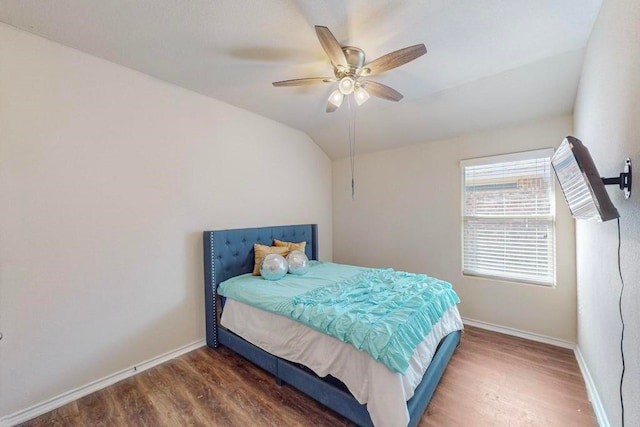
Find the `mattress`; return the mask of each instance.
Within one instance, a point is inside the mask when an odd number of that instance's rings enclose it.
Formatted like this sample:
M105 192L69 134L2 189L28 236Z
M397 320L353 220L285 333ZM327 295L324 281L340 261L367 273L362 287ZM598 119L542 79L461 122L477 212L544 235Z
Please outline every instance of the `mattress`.
M403 374L391 371L387 367L371 358L367 353L357 350L354 346L314 330L286 317L263 310L228 298L221 319L221 325L253 344L270 353L287 360L305 365L321 377L331 375L343 382L358 402L366 404L373 423L377 426L390 426L407 425L409 418L406 401L410 399L421 380L442 338L454 331L463 329L463 324L456 306L448 309L413 353L408 368Z

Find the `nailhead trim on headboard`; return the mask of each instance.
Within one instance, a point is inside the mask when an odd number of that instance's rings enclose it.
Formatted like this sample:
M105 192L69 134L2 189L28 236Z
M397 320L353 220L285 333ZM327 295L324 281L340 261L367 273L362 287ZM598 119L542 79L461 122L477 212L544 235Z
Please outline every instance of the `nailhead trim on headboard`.
M204 252L206 324L207 344L211 347L218 347L217 326L218 317L217 294L216 289L218 284L227 279L235 276L253 271L254 263L254 255L253 244L258 243L271 246L274 239L296 242L307 241L305 252L309 259L317 260L318 256L317 233L317 224L312 224L302 225L279 226L230 230L208 231L203 232Z
M217 285L215 273L215 262L211 262L211 278L213 298L212 312L216 325L218 320L217 305ZM215 260L215 249L214 245L213 232L210 239L211 251L211 259ZM217 327L213 327L213 341L214 347L218 347L217 334Z

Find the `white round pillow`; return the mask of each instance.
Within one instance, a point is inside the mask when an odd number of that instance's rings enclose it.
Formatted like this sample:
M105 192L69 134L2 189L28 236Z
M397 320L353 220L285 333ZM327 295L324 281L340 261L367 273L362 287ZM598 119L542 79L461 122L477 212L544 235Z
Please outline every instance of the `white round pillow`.
M287 257L287 260L289 267L288 269L289 273L296 275L303 275L307 273L309 266L309 262L308 258L305 253L301 251L295 250L290 253Z
M260 266L260 274L264 279L274 281L282 279L287 273L288 269L288 262L282 255L278 254L267 254L263 260Z

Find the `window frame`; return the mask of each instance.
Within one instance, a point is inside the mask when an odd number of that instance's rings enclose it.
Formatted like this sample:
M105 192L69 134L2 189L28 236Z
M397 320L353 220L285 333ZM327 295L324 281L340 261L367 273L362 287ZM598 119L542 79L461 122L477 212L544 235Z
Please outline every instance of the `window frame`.
M555 184L550 159L555 151L551 148L534 150L460 160L461 192L461 206L460 210L461 226L461 248L462 272L463 276L537 285L548 287L555 287L557 280L557 249L556 240L557 236L556 223L556 203ZM497 216L498 222L518 219L548 221L552 235L550 246L551 254L548 259L551 264L551 280L537 280L530 278L525 279L512 276L517 274L513 271L511 276L507 274L489 274L466 269L465 250L466 244L465 233L469 219L478 217L476 216L467 216L465 211L467 197L466 189L466 167L478 166L549 158L549 194L550 214L548 218L537 217L532 215L512 216Z

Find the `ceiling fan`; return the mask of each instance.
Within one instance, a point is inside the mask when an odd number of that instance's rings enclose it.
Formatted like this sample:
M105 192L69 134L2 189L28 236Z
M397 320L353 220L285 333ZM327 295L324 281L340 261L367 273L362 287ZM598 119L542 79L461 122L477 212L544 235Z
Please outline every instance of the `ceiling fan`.
M371 95L395 102L400 101L404 96L387 85L365 79L405 64L423 55L427 52L425 45L421 44L408 47L392 52L365 64L365 54L362 49L350 46L341 46L328 28L324 26L314 26L321 45L328 56L334 68L334 77L312 77L272 82L276 87L309 85L313 84L338 82L338 88L331 93L328 100L326 111L333 112L339 108L345 97L353 93L357 104L360 105L368 100Z

